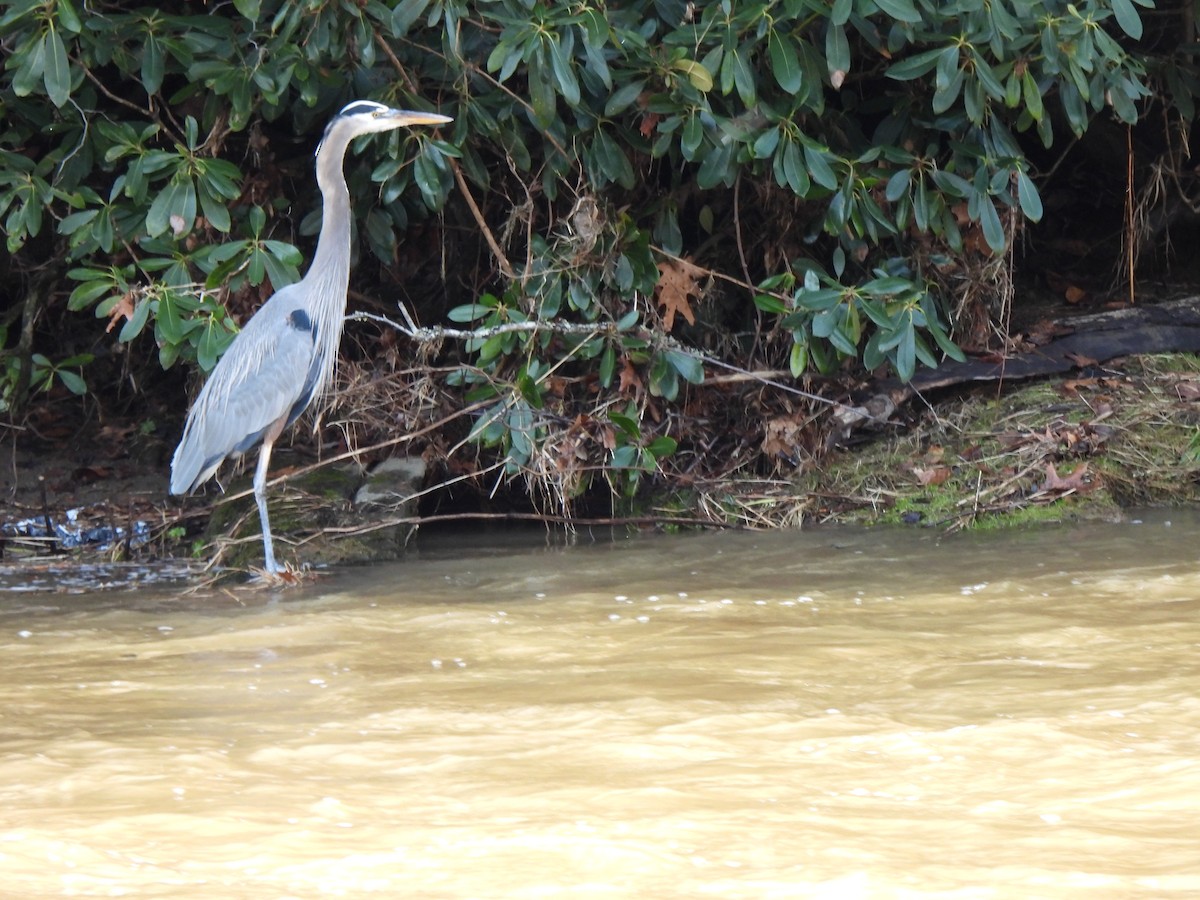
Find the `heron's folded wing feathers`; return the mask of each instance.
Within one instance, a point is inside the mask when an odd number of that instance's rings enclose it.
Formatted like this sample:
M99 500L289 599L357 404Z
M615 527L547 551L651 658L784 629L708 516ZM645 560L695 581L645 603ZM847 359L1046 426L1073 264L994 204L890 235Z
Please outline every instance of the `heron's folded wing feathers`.
M214 369L191 410L183 436L172 463L171 493L184 493L208 479L226 457L249 451L278 420L292 421L307 404L313 393L315 364L315 329L285 289L273 296L246 325Z

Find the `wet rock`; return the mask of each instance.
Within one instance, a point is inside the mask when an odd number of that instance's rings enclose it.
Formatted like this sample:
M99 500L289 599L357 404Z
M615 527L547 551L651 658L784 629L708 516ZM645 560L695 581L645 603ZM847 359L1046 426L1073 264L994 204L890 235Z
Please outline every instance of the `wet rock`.
M367 472L353 462L324 466L268 489L268 501L277 554L281 559L313 565L351 564L390 560L399 557L416 526L407 520L417 515L415 496L422 488L426 466L420 458L394 457L378 463ZM205 538L224 546L220 562L236 567L261 566L259 520L252 494L215 507ZM248 477L229 487L232 494L251 488ZM237 539L236 543L227 542L230 535Z
M425 461L418 457L394 457L383 461L373 467L354 496L354 504L365 511L387 509L392 515L409 516L416 514L414 496L421 488L426 474Z

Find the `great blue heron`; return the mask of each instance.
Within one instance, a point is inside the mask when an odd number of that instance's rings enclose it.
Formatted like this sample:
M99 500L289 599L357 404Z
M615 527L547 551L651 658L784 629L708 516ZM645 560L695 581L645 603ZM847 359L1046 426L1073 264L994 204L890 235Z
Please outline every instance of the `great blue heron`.
M215 367L189 412L184 432L173 458L170 488L172 494L186 493L209 479L227 457L242 455L262 441L253 485L261 521L266 571L272 575L282 571L275 559L265 494L267 472L273 445L277 438L332 381L346 310L351 248L351 215L349 194L343 171L344 153L353 137L407 126L450 123L451 117L426 112L398 110L371 101L356 101L343 108L330 122L316 151L316 174L323 200L323 218L315 254L306 275L298 282L279 289L246 323Z

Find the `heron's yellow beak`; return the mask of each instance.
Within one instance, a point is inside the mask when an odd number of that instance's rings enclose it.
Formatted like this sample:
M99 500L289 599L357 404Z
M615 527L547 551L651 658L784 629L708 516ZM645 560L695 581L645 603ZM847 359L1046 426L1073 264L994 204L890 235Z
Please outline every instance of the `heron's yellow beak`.
M452 117L430 112L390 109L376 113L378 117L393 119L397 125L426 125L445 124L454 121Z

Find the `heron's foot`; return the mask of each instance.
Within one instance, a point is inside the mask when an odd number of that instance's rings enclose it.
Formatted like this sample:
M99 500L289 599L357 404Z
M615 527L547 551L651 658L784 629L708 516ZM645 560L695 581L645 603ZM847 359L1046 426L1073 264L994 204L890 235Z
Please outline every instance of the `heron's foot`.
M264 586L275 587L286 587L295 586L316 578L316 573L306 566L297 567L290 564L279 565L277 562L273 568L264 568L250 567L252 581Z

